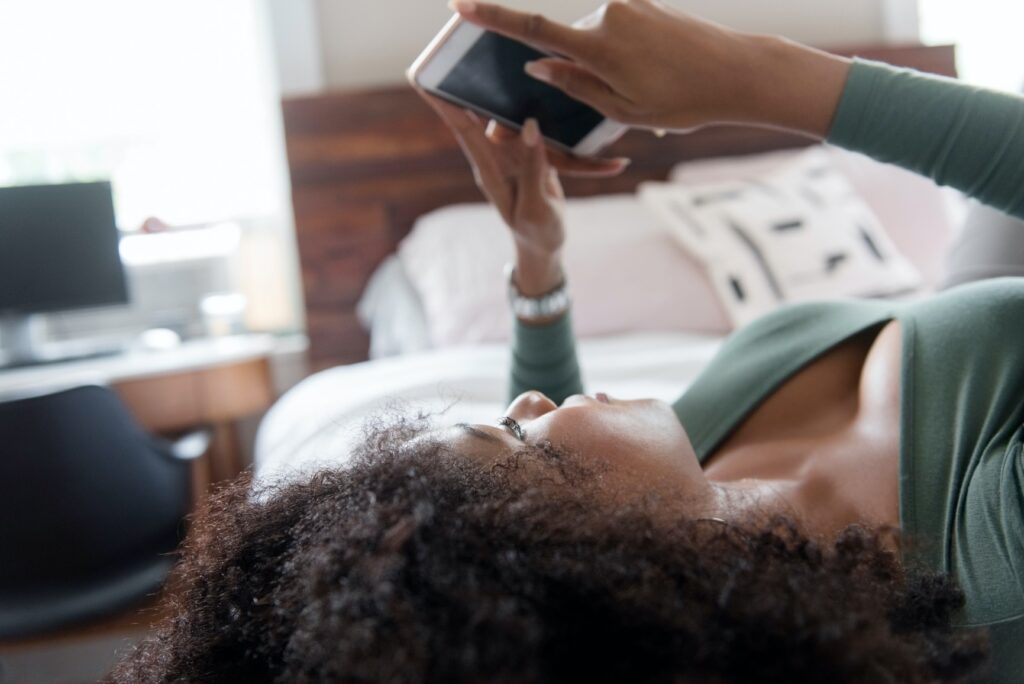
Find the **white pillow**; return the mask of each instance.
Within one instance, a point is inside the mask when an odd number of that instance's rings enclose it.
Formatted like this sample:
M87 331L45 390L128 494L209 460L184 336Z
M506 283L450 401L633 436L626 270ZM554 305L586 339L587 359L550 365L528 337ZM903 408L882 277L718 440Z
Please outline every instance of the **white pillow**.
M677 182L644 184L640 196L667 224L681 244L704 265L736 327L745 324L785 303L853 296L882 296L910 292L921 284L916 270L896 249L870 208L855 192L844 176L835 168L824 150L812 147L763 172L729 180L698 184Z
M564 264L573 300L573 319L577 334L584 337L631 331L680 331L718 333L729 331L730 324L702 268L675 242L662 223L632 194L568 200L566 211L567 242L564 251ZM512 327L502 266L514 256L509 231L493 208L484 204L450 206L420 217L411 233L399 244L398 257L423 302L432 341L438 347L508 339Z
M824 151L831 165L842 173L856 192L874 212L897 248L917 269L927 290L938 289L944 278L946 256L955 238L965 210L963 196L948 188L942 188L929 179L896 166L879 162L864 155L829 145L819 145L812 148ZM678 164L669 175L670 180L692 185L729 180L770 173L802 155L807 150L786 150L745 156L697 160Z
M566 267L574 302L574 323L579 336L611 334L622 331L676 331L724 333L733 327L703 266L678 246L658 219L632 194L568 200ZM511 322L506 303L502 267L512 256L511 240L497 213L486 204L451 206L423 216L399 247L399 259L423 304L433 346L446 346L508 339ZM855 153L823 145L830 159L878 216L898 249L915 265L929 288L941 281L945 253L953 233L945 192L928 179ZM758 175L802 154L801 150L686 162L672 170L672 180L694 184Z
M360 322L370 335L369 359L375 359L413 353L431 348L431 342L424 310L417 291L408 278L397 256L392 253L374 271L357 304L357 312Z

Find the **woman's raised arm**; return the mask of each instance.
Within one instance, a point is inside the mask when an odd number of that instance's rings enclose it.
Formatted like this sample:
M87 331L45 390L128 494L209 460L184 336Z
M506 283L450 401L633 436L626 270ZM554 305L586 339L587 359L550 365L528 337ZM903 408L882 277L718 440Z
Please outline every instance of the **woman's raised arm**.
M1024 219L1024 97L978 88L953 80L866 61L856 61L851 71L828 138L831 143L866 154L880 161L892 163L931 178L939 184L951 186L984 203Z
M822 137L827 133L850 66L849 60L775 38L742 33L683 14L652 0L631 0L606 3L582 28L563 25L536 14L527 14L489 3L455 0L451 6L467 20L559 56L530 63L528 73L591 105L609 117L635 127L684 131L715 123L748 123L791 129Z
M715 123L742 123L782 128L802 132L911 170L958 189L994 207L1024 219L1024 97L975 88L951 79L931 76L861 60L851 61L783 39L738 32L682 14L653 0L614 1L604 6L586 28L567 27L539 16L470 0L456 0L451 5L468 20L565 58L547 58L528 65L528 72L584 101L616 120L638 127L684 131Z

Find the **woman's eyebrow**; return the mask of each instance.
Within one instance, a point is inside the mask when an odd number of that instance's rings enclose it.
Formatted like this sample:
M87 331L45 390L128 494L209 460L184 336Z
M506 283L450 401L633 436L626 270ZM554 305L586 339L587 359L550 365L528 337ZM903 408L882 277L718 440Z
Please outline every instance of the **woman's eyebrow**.
M496 444L505 445L505 441L498 437L488 432L476 428L466 423L457 423L454 427L460 428L470 435Z

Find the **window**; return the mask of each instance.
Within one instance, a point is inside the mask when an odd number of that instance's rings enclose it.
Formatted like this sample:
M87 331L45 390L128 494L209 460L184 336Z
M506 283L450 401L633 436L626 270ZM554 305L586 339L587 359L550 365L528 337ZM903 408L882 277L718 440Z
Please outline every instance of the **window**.
M1024 23L1024 3L1001 0L974 0L968 3L961 0L920 0L919 7L922 39L927 43L957 43L960 75L964 80L980 85L1014 91L1018 91L1024 83L1024 40L1020 37Z
M299 296L280 105L266 4L256 0L178 0L169 3L128 0L24 0L0 3L0 185L110 179L113 183L118 223L124 232L136 231L149 216L175 227L233 222L242 228L241 254L257 254L261 274L241 275L240 289L249 281L276 293L274 310L248 292L261 328L298 328ZM274 255L278 263L266 264L266 255Z

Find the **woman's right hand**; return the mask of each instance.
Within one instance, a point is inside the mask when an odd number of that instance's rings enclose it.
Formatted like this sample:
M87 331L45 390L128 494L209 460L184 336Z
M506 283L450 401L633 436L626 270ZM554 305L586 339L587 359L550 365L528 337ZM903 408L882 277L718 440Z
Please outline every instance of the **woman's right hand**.
M654 0L614 0L605 5L581 27L569 27L542 17L472 0L453 0L452 7L471 23L535 46L545 52L565 56L541 59L528 65L528 73L591 105L610 118L635 127L687 131L712 123L748 123L789 128L825 137L849 70L849 61L786 41L741 33L680 13Z

